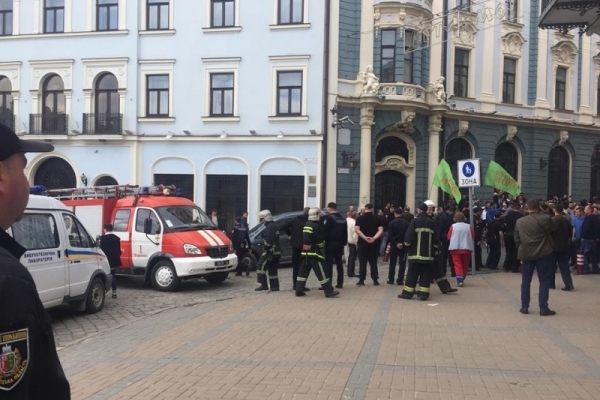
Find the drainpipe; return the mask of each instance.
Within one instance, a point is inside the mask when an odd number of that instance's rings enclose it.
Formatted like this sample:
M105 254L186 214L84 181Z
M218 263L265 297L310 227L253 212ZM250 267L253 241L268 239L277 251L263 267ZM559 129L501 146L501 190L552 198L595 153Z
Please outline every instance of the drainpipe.
M331 0L325 0L324 27L324 39L323 62L323 79L322 102L322 132L323 138L321 151L322 155L321 172L321 202L323 203L326 197L327 177L327 167L328 161L327 157L328 137L328 114L328 96L329 74L329 64L330 32ZM335 158L332 162L336 162Z

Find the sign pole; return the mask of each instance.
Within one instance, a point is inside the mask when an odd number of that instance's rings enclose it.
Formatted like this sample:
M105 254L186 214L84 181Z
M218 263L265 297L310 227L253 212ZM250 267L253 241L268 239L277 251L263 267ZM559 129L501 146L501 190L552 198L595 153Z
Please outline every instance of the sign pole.
M474 218L473 203L474 189L473 187L469 187L469 217L471 230L474 232ZM472 275L475 276L476 274L476 270L475 251L473 251L471 254L472 271ZM476 238L474 241L474 246L478 245L477 244ZM474 248L473 250L475 250L475 247Z

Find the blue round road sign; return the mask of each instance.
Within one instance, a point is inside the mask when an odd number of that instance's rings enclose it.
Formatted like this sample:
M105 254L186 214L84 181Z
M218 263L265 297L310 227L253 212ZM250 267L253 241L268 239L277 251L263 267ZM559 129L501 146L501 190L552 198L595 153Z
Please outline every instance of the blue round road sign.
M472 177L475 173L475 167L473 163L471 162L466 162L463 166L462 171L464 176L468 178Z

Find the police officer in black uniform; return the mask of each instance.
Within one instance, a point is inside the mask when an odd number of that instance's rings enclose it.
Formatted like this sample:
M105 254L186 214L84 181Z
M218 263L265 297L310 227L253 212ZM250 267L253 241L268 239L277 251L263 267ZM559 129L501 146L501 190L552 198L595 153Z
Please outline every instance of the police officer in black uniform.
M475 241L474 245L475 251L475 261L476 271L481 270L483 266L482 259L482 248L483 236L486 225L486 221L481 218L482 213L482 209L480 207L476 207L473 209L474 221Z
M392 285L395 284L395 276L396 264L398 261L398 275L396 283L403 286L406 267L406 249L404 246L404 237L410 223L401 217L402 213L401 207L394 210L394 217L388 226L388 240L390 244L390 253L388 277L387 283Z
M29 194L29 184L24 172L27 162L24 152L50 152L55 148L47 143L20 140L12 130L4 125L0 124L0 350L2 369L0 376L0 398L11 400L40 400L44 399L63 400L70 400L70 387L58 358L50 320L40 300L34 280L29 272L18 260L26 250L5 232L14 223L20 220L27 205Z
M307 223L303 229L303 246L301 255L303 260L297 279L295 289L295 293L297 297L305 296L305 285L311 269L314 271L325 293L325 296L329 298L339 295L339 291L334 291L331 283L331 279L327 277L322 263L324 259L323 251L326 244L322 230L322 226L319 222L322 216L321 210L317 207L314 207L309 210Z
M261 285L254 290L259 291L269 290L269 285L271 291L279 291L278 267L281 256L279 237L279 232L273 222L273 216L269 210L262 210L258 215L260 220L266 224L262 234L264 240L263 251L257 265L257 282Z
M247 277L249 274L248 266L242 263L243 258L245 254L251 249L251 243L247 226L243 224L242 217L236 217L234 221L234 227L232 231L232 244L238 258L238 264L236 270L236 276L241 276L244 269Z
M326 244L325 253L325 265L327 277L333 282L333 263L335 262L337 269L337 281L336 288L343 288L344 272L343 264L342 260L344 248L346 246L348 237L346 218L340 215L337 211L337 204L331 201L327 206L329 214L324 218L323 223Z

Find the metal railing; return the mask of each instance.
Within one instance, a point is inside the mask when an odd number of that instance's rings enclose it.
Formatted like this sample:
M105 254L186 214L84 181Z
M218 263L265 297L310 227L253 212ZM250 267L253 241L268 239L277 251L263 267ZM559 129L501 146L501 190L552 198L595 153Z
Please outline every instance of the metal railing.
M14 132L15 128L15 116L12 114L1 114L0 112L0 123L1 123L11 128Z
M66 135L68 132L68 114L48 113L44 113L42 114L30 114L29 121L29 133L39 135Z
M99 114L83 113L83 134L122 134L122 123L123 115L114 113L103 113Z

